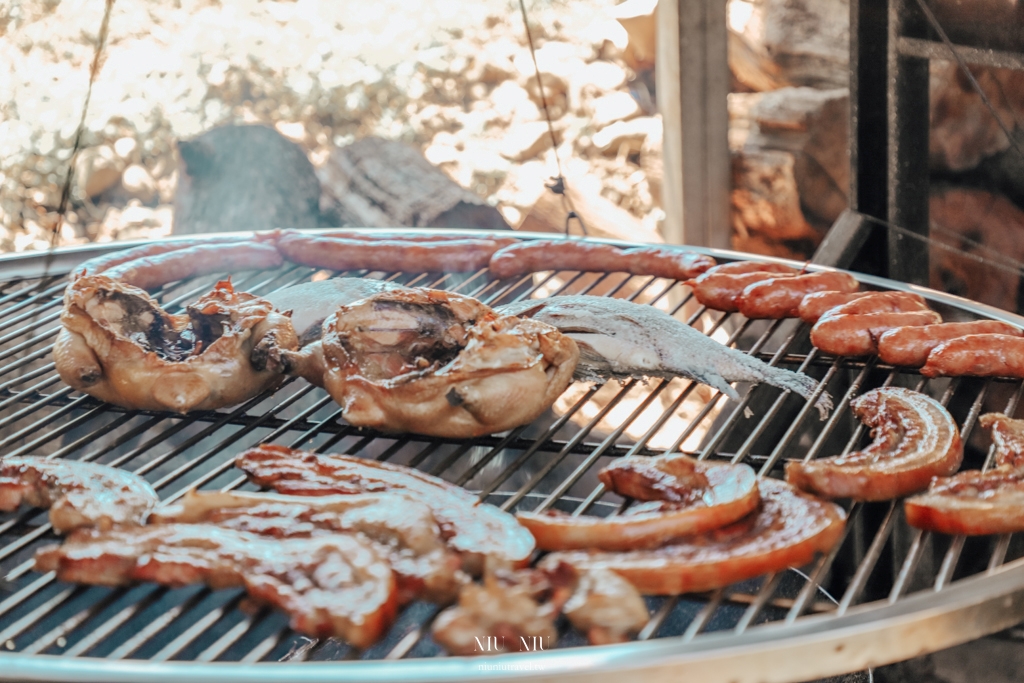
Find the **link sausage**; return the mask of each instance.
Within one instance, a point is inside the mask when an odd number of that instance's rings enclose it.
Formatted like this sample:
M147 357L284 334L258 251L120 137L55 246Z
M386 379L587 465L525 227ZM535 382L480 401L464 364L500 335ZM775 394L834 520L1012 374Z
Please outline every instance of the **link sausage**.
M849 292L826 291L810 294L804 297L798 308L798 315L803 321L813 325L822 316L831 309L862 297L868 296L872 292Z
M712 272L713 268L695 279L686 282L693 290L694 296L698 302L710 309L727 312L735 312L739 310L738 300L746 287L752 284L778 278L793 277L799 273L791 269L790 273L751 272L743 273L732 273Z
M281 266L284 260L274 245L260 242L218 242L202 244L142 257L107 268L103 274L109 277L143 289L150 290L167 283L205 274L251 270L273 269Z
M813 345L823 352L838 356L861 356L874 354L878 352L877 340L881 334L898 327L931 325L941 322L941 316L935 311L923 311L878 313L854 315L823 316L812 328L810 338Z
M822 317L832 317L848 315L925 311L929 310L925 301L920 295L908 292L870 292L863 296L845 303L828 310Z
M102 273L113 267L141 258L157 256L166 253L203 245L229 243L239 243L249 241L249 237L235 236L216 238L198 238L142 245L134 248L117 251L87 260L74 269L71 274L72 279L81 275L94 275Z
M739 274L757 272L787 274L793 275L803 272L786 265L766 262L752 261L737 261L729 263L720 264L708 269L705 274L715 273L720 274Z
M684 280L695 277L716 264L712 257L678 248L658 246L640 247L623 249L612 245L577 239L559 239L555 240L530 240L507 246L494 254L490 261L490 271L495 277L506 278L539 271L568 270L599 272L624 272L636 275L647 275L679 280Z
M947 376L991 376L1024 378L1024 338L1002 334L972 334L941 343L932 350L921 372L925 377Z
M972 334L999 334L1020 337L1024 332L1010 324L999 321L988 320L974 322L946 323L916 327L902 327L890 330L882 334L878 340L878 355L883 362L893 365L915 367L924 365L931 351L943 342Z
M790 277L778 278L752 284L744 289L738 300L739 311L748 318L761 318L776 319L797 317L799 305L805 296L812 293L823 291L854 292L860 285L851 274L840 272L819 272Z

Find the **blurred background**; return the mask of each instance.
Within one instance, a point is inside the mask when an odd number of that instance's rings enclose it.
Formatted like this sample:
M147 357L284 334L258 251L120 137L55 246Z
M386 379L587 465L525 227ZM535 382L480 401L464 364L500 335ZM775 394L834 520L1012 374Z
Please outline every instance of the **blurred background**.
M196 0L115 2L84 121L82 117L105 9L103 0L0 0L0 249L6 252L220 229L411 224L563 231L567 205L544 187L562 168L571 200L592 234L642 241L663 240L663 132L655 80L657 0L526 0L544 92L538 84L518 3L503 0L398 2ZM719 227L736 250L807 259L849 201L849 8L846 0L730 0L727 4L731 181L729 221ZM955 62L930 61L931 237L953 249L932 248L931 285L1010 310L1018 310L1019 267L987 268L981 260L995 254L1012 264L1024 259L1024 163ZM972 72L1011 131L1024 143L1024 72L972 66ZM407 184L437 187L422 159L461 189L444 201L472 206L473 211L455 211L443 202L420 212L399 204L394 187ZM933 4L940 19L955 31L971 32L970 10L950 0ZM1017 4L992 0L984 7L989 26L1020 26L1000 19ZM58 212L81 121L82 127L65 218L58 229ZM260 123L266 130L209 135L214 129ZM249 220L231 226L221 202ZM554 142L541 108L547 102Z

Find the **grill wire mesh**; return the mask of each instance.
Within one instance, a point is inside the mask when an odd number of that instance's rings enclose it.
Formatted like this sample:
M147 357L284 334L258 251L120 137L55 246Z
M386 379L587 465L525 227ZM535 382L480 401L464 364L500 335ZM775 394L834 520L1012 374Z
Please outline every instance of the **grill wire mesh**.
M577 514L615 515L629 504L601 488L595 473L618 456L657 454L652 441L677 447L703 433L693 456L750 463L761 476L780 476L784 461L849 452L870 438L847 410L851 398L878 385L906 386L929 393L948 406L961 428L967 448L964 467L986 467L993 457L987 438L975 429L978 415L988 410L1015 414L1024 388L1019 381L926 378L874 363L827 358L809 347L807 326L795 321L754 321L697 307L682 283L651 278L549 272L511 281L492 281L485 271L467 276L359 272L340 275L379 277L410 285L455 289L494 306L539 294L596 293L660 305L697 328L728 335L728 342L777 366L804 371L822 381L837 405L827 420L820 422L811 402L769 386L741 387L739 405L686 380L613 383L600 406L594 402L601 387L577 387L578 398L534 424L510 432L463 442L409 435L384 435L345 424L338 408L323 391L295 380L233 408L184 416L119 409L73 391L57 377L50 354L59 323L64 276L0 282L0 455L32 454L102 463L134 471L150 481L165 501L174 501L190 489L253 489L232 465L235 454L262 441L331 453L345 453L409 465L479 492L481 499L510 511L556 509ZM289 630L286 616L248 603L242 590L213 591L199 585L173 589L150 584L116 588L69 585L32 569L33 551L56 540L42 511L24 510L0 516L0 648L23 653L119 659L257 662L416 658L444 654L430 639L429 626L439 607L417 602L405 608L384 641L362 652L335 640L312 640ZM652 618L637 638L675 638L684 643L713 632L741 633L758 624L778 628L811 613L840 615L865 602L893 603L916 591L941 589L961 578L989 571L1024 554L1018 537L954 538L916 531L906 526L898 503L848 505L850 520L843 540L832 553L799 570L787 570L705 594L646 598ZM234 274L235 287L258 295L311 279L312 268L290 266L271 272ZM179 282L154 294L172 313L209 289L215 277ZM684 400L711 396L683 429L673 420ZM562 622L557 648L585 645L585 639ZM660 413L638 437L632 423L653 411ZM947 319L964 319L967 314L937 306ZM625 414L613 411L620 405L636 406ZM608 429L610 413L619 422Z

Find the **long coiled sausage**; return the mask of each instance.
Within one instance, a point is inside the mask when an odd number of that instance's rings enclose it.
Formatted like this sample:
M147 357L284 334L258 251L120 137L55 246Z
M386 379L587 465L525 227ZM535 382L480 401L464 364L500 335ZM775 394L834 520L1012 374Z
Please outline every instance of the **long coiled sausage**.
M712 257L680 248L661 246L627 248L579 239L564 239L550 240L542 239L525 241L502 248L490 260L491 275L501 278L513 277L532 272L553 270L576 271L621 272L680 280L685 280L698 276L716 264Z
M473 272L487 267L493 254L502 248L519 241L512 238L446 240L421 243L415 240L367 240L305 235L300 233L281 235L277 242L278 249L287 260L307 266L336 270L368 269L372 271L447 272Z
M150 255L117 264L103 271L103 275L146 290L152 289L167 283L204 274L235 271L273 269L283 265L282 255L272 243L256 242L218 242L210 244L199 244L172 251Z

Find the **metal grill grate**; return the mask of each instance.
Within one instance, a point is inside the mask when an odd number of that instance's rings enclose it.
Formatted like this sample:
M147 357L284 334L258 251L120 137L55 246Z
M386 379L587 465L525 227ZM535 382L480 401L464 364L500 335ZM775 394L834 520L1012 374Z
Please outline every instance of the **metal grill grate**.
M231 464L236 453L259 442L273 442L325 452L341 452L410 465L479 492L481 499L507 510L558 509L575 514L617 514L625 503L602 488L595 473L615 457L652 454L699 442L691 451L697 457L749 462L761 476L779 476L784 461L850 451L868 438L847 410L851 398L872 387L893 384L927 391L946 404L963 429L968 467L983 467L993 455L974 428L980 412L994 410L1013 415L1024 391L1020 381L928 379L879 364L826 358L809 347L806 326L796 321L751 321L697 307L684 284L651 278L552 272L499 283L482 271L469 276L393 273L345 273L460 291L493 305L542 294L588 291L663 307L692 325L777 365L808 372L833 394L837 407L826 422L819 421L812 402L763 384L745 391L738 405L685 379L579 387L548 416L507 433L463 442L409 435L383 435L343 423L338 408L323 391L296 380L232 409L180 416L115 408L74 392L58 379L49 355L58 326L64 277L12 277L0 285L0 452L86 460L122 467L146 477L167 502L191 488L252 488ZM968 604L985 608L957 633L929 634L934 649L1001 628L1024 616L1019 596L1024 589L1024 548L1018 537L963 539L918 532L906 527L899 504L853 504L844 541L829 555L800 570L788 570L706 594L646 599L653 618L637 639L658 644L655 650L637 644L585 649L583 637L564 626L556 653L483 660L438 659L415 674L435 678L510 675L480 665L499 660L578 672L611 665L641 668L676 659L733 680L799 680L917 654L917 640L876 645L875 654L817 650L774 671L765 651L784 656L786 643L802 644L811 632L866 624L879 635L900 617L940 609L964 618ZM0 648L23 655L59 655L0 659L0 679L113 680L116 676L185 674L176 668L89 668L125 660L253 663L356 660L412 660L443 654L429 637L429 625L439 608L417 602L406 609L383 641L362 653L334 640L312 641L289 630L283 615L247 606L243 592L141 585L122 589L68 585L32 571L32 552L55 539L43 513L30 509L0 518ZM324 669L314 665L212 670L261 680L362 678L369 671L350 661ZM314 270L292 265L273 272L235 274L235 287L258 295L310 279ZM177 283L154 294L168 309L176 309L207 290L215 277ZM981 317L992 312L937 294L932 303L947 319ZM410 676L414 669L376 662L374 676ZM729 647L761 648L759 672ZM680 423L680 410L693 405L688 423ZM587 659L558 660L560 653L583 654ZM898 285L864 277L874 286ZM724 261L742 255L716 252ZM836 643L852 637L836 631ZM189 669L201 681L206 670Z

